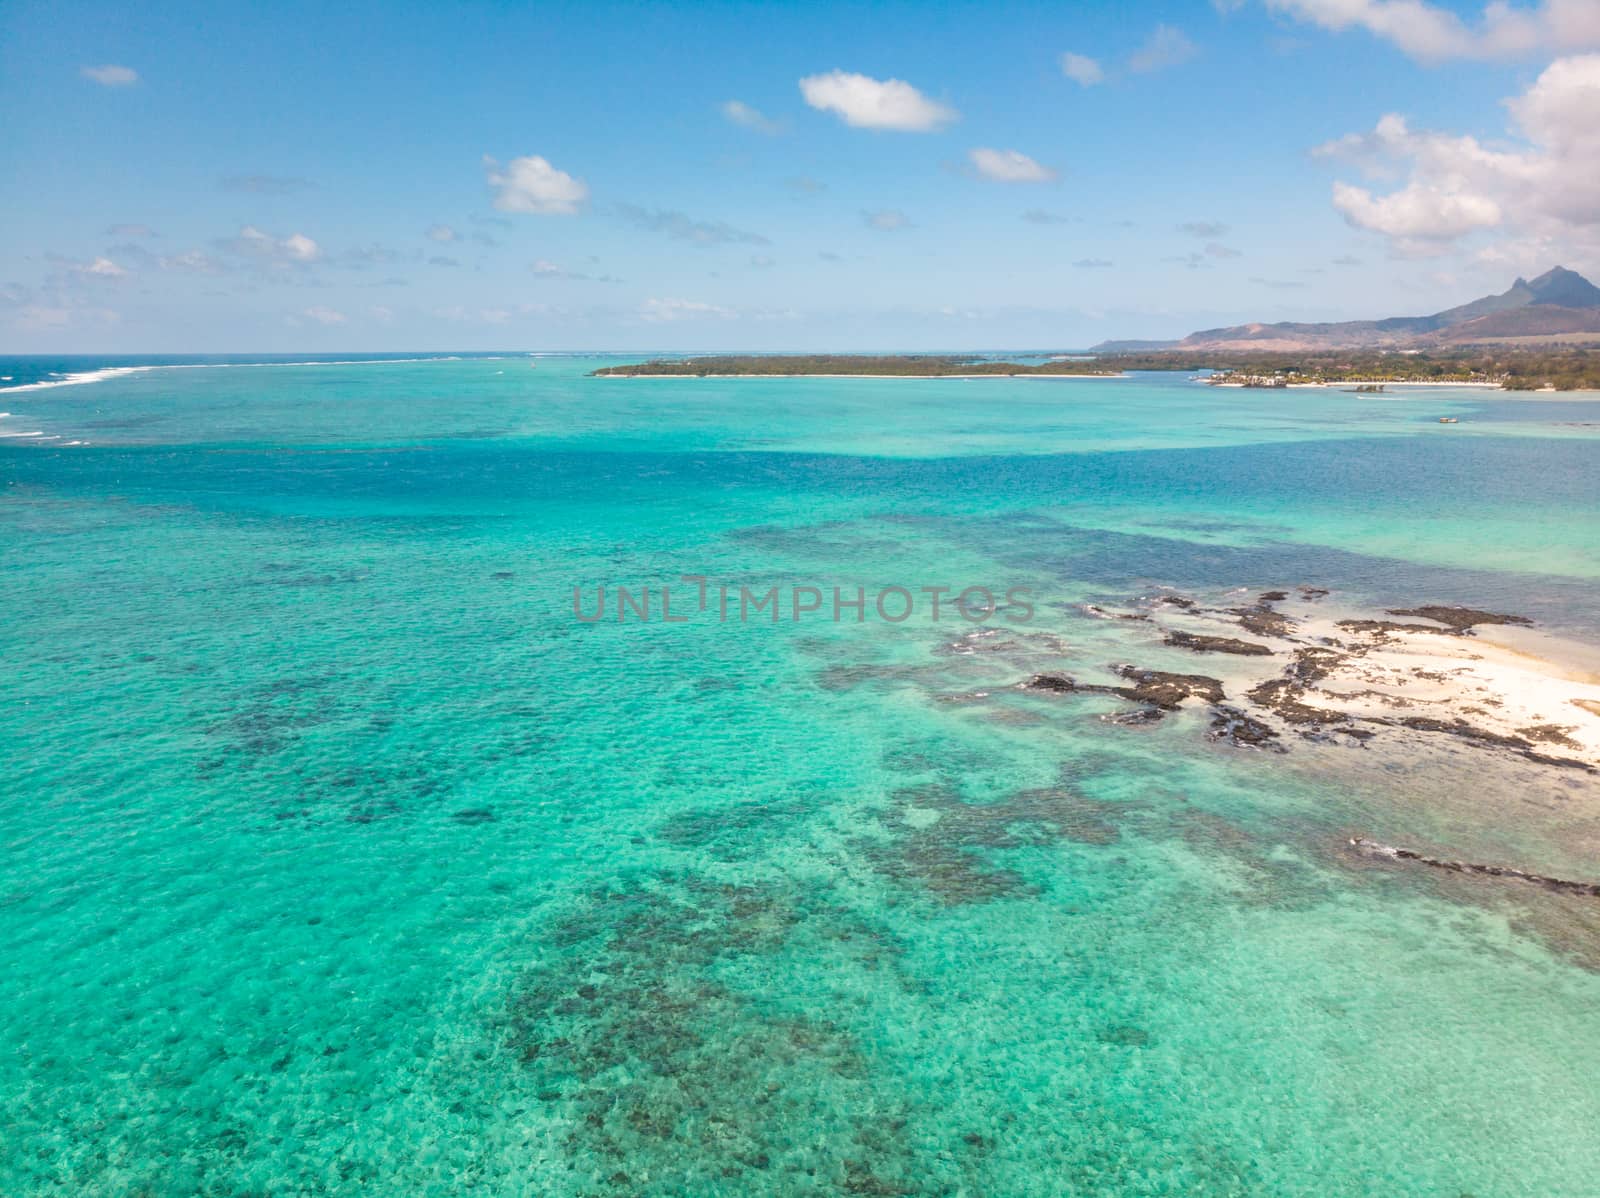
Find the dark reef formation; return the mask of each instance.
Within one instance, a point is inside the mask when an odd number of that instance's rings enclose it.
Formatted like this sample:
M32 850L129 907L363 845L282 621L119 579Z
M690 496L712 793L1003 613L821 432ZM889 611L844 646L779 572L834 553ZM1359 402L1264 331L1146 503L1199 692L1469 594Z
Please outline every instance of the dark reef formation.
M1564 880L1504 866L1466 862L1432 857L1413 850L1386 845L1359 836L1350 838L1349 844L1356 851L1368 856L1415 863L1452 872L1514 879L1530 883L1555 892L1600 898L1600 884Z
M1245 703L1230 706L1221 679L1119 664L1109 667L1124 684L1087 682L1065 672L1036 673L1020 684L1022 690L1048 694L1109 695L1139 705L1101 718L1123 726L1153 725L1191 699L1210 706L1209 738L1232 746L1285 751L1290 734L1310 740L1365 745L1386 729L1454 738L1467 745L1514 754L1537 765L1600 773L1574 727L1549 718L1567 709L1558 695L1549 709L1518 708L1492 693L1493 675L1472 677L1470 665L1483 657L1441 645L1438 654L1403 639L1409 633L1449 639L1469 637L1482 625L1531 626L1529 618L1469 607L1432 604L1386 610L1386 615L1408 619L1348 618L1334 622L1305 610L1293 615L1274 606L1289 600L1289 589L1260 591L1253 605L1208 607L1186 594L1160 593L1141 599L1133 612L1086 604L1081 610L1093 616L1151 623L1164 646L1190 652L1270 659L1277 674L1233 679ZM1234 624L1272 644L1195 630L1206 624ZM1328 594L1322 588L1297 587L1300 602L1313 604ZM1600 704L1582 696L1570 698L1572 708L1600 715Z

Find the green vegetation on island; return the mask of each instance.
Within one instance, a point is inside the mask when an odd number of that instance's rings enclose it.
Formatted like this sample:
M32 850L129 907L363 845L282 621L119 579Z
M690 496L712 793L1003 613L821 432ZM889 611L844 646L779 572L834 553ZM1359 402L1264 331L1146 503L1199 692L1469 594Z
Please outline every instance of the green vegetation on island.
M918 354L898 355L723 355L657 359L596 369L592 375L603 377L864 376L876 377L1051 376L1113 376L1129 371L1213 371L1225 377L1214 380L1256 386L1286 386L1292 384L1429 383L1471 383L1499 385L1509 390L1600 390L1600 347L1527 348L1474 347L1423 351L1364 349L1299 352L1254 351L1237 349L1099 353L1092 358L1066 357L1032 364L992 357Z
M731 376L852 376L912 377L1112 375L1121 372L1121 366L1105 360L1075 359L1050 361L1032 365L1002 359L953 355L771 355L720 355L688 358L654 359L645 362L600 368L591 374L601 377L677 376L688 377Z
M1233 350L1103 354L1096 360L1120 370L1187 370L1208 369L1230 375L1229 381L1251 381L1252 385L1315 383L1492 383L1510 390L1600 390L1600 348L1527 349L1474 346L1470 349L1425 351L1344 350L1294 353Z

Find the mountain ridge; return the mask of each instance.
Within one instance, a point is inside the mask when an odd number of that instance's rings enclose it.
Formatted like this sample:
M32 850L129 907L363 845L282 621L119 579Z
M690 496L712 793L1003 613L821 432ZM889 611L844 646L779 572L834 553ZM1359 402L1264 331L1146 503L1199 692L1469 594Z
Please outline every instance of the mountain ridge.
M1505 292L1486 296L1430 315L1341 322L1257 322L1198 331L1162 347L1173 351L1239 349L1292 352L1354 348L1416 349L1522 339L1600 335L1600 290L1577 272L1557 266L1531 280L1520 277ZM1095 350L1114 353L1127 342L1104 342Z

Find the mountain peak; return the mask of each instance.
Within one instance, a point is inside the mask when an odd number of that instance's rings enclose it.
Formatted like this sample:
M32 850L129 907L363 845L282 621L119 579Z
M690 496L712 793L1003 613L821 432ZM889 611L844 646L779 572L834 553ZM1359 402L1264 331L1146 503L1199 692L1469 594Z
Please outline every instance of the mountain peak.
M1530 281L1519 277L1507 291L1426 316L1312 324L1301 323L1251 324L1195 332L1178 344L1183 348L1212 348L1226 346L1295 351L1348 347L1456 344L1536 337L1564 337L1600 333L1600 289L1576 272L1557 266Z
M1600 307L1600 291L1579 273L1557 266L1527 283L1528 289L1533 293L1536 303L1576 308Z

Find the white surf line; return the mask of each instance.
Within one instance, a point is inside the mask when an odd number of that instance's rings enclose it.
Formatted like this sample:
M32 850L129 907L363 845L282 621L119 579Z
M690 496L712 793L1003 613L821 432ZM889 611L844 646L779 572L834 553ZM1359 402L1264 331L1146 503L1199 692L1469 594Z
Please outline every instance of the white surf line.
M94 383L133 374L161 370L246 368L338 366L371 366L464 360L457 356L440 356L396 359L270 362L190 363L174 363L111 367L69 374L64 377L9 387L0 387L0 395Z
M0 393L17 393L42 390L101 381L105 379L136 373L157 368L150 366L134 366L130 367L114 367L68 375L64 377L9 387L0 388Z

